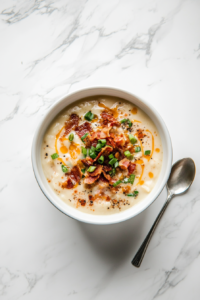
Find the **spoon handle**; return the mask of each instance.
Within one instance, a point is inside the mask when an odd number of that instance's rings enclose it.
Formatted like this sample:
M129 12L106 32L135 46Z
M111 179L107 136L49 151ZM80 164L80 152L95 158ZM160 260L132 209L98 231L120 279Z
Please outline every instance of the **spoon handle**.
M137 252L132 261L132 265L139 268L141 264L147 249L154 232L157 226L165 211L168 206L169 203L173 196L172 194L168 192L167 200L163 206L160 212L151 228L144 241Z

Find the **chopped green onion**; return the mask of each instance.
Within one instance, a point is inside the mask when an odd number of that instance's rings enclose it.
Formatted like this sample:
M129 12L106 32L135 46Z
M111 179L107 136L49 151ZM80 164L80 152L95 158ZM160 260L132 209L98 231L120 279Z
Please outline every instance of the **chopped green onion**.
M117 181L112 185L115 187L121 183L121 180L119 180Z
M110 165L114 165L117 161L117 159L116 158L112 158L109 162Z
M151 150L147 150L143 153L146 155L150 155L151 154Z
M102 144L102 146L103 148L106 144L106 139L100 139L99 138L98 143Z
M92 146L90 150L89 148L89 156L94 159L97 157L96 150L96 148Z
M131 174L129 178L129 183L133 184L135 179L135 175L133 174Z
M81 147L82 149L82 153L86 158L87 154L87 149L83 147Z
M133 184L135 179L135 175L133 174L131 174L129 178L124 178L122 182L125 183L129 183Z
M114 166L116 169L119 165L119 162L117 162L119 161L115 162Z
M115 157L113 156L115 155L111 154L108 156L110 160L111 159Z
M97 157L96 153L90 150L89 151L89 156L93 159L95 159Z
M81 137L81 139L84 143L84 140L88 135L90 133L87 133L85 134Z
M86 120L91 121L92 121L93 117L94 119L94 114L90 111L86 113L84 117Z
M132 123L128 118L127 122L130 128L132 125Z
M113 168L109 173L109 174L112 178L116 173L116 170Z
M103 144L98 143L96 147L96 151L99 151L97 152L101 151L102 145Z
M96 150L97 149L93 146L91 146L91 149L94 153Z
M60 156L56 153L52 154L51 156L53 160L59 157Z
M119 122L122 123L128 122L127 123L129 126L130 128L132 126L132 122L128 119L123 119Z
M86 170L87 169L81 169L81 172L84 174Z
M69 141L72 142L74 138L74 134L72 132L69 136Z
M129 134L129 138L131 143L134 144L138 141L137 140L132 134Z
M98 156L93 152L91 152L90 155L91 158L94 159Z
M98 160L99 163L102 164L103 164L104 160L104 156L100 156Z
M134 152L140 152L141 151L141 147L139 146L137 148L136 146L134 150L136 151Z
M97 168L94 166L90 166L87 171L90 172L95 172L93 171Z
M130 150L129 152L128 150L124 152L124 154L126 157L130 157L131 155Z
M136 197L137 196L139 192L137 191L135 191L132 193L127 194L127 196L132 197Z
M68 172L68 170L66 166L65 165L61 165L62 170L64 173Z

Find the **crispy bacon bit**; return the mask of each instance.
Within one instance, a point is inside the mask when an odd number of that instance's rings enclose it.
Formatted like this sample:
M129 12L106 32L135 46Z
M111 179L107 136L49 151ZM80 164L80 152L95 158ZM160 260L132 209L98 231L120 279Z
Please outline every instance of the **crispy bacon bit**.
M102 165L98 165L94 171L95 172L88 172L84 175L87 177L91 177L90 176L94 177L101 174L103 166L102 168Z
M102 171L103 174L105 178L109 181L111 180L111 176L104 171Z
M127 186L129 185L122 187L123 194L124 193L126 194L130 192L131 188L131 186Z
M130 162L127 158L122 159L119 163L119 167L124 170L128 169Z
M79 121L79 116L76 114L71 114L69 120L65 122L65 131L64 135L67 135L74 127L78 125Z
M85 206L86 204L86 200L79 200L79 201L81 204L81 206Z
M62 183L61 187L63 188L72 189L74 186L74 184L71 178L69 177L66 181Z
M82 173L80 168L77 164L77 166L74 166L69 173L66 173L67 178L68 177L66 181L61 185L63 189L64 188L70 189L72 188L77 184L75 183L79 183L82 176Z
M138 129L137 131L137 135L139 139L144 138L144 134L142 129Z
M100 178L99 176L99 181L103 181L101 182L106 183L108 182L105 177L101 174Z
M88 166L92 166L93 162L93 159L89 157L85 157L87 158L81 160L81 161L84 165L90 167Z
M112 117L114 116L110 114L104 111L104 112L101 113L101 117L102 119L100 120L103 125L108 125L106 124L110 123L110 126L119 126L121 125L120 122L118 122L116 118Z
M90 176L85 178L84 181L85 184L93 184L97 179L98 181L98 179L100 176L100 174L96 176Z
M122 137L119 136L114 138L114 142L115 142L117 146L124 146L125 142L125 139Z
M101 131L97 130L99 131L94 132L90 138L91 142L92 141L96 139L98 140L99 139L105 139L105 138L110 136L109 132L111 128L112 127L103 127Z
M89 195L88 198L89 201L93 203L96 199L106 199L104 200L109 201L112 199L110 197L104 194L105 193L101 191L99 192L93 196L94 195Z
M108 156L110 153L111 152L113 151L113 148L108 146L104 146L106 147L102 148L100 152L94 160L94 162L98 160L98 159L101 155L106 156Z
M98 193L93 196L94 195L89 195L88 197L89 201L93 201L92 202L96 200L97 199L102 198L103 195L104 197L104 193L100 192L98 192Z
M82 176L82 173L80 168L77 164L77 166L75 166L72 168L70 173L65 173L69 176L74 179L75 179L76 182L79 182Z
M107 172L111 171L112 169L112 167L104 165L103 168L104 171Z
M134 170L135 171L136 166L137 165L131 162L129 166L128 165L128 169L129 175L133 174Z
M106 196L106 201L110 201L112 199L108 196Z
M91 146L95 147L95 149L98 143L98 140L96 138L95 140L91 142Z
M84 122L84 123L80 125L75 127L75 130L78 135L80 138L85 134L91 132L92 132L92 128L90 123L88 122Z
M109 137L107 139L106 137L107 145L113 146L111 147L116 148L116 145L113 139L114 138Z

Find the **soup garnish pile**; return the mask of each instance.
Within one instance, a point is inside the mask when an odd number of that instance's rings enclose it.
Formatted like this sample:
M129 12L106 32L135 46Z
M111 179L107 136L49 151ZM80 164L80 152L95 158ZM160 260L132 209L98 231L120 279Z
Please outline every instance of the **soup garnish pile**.
M141 110L134 105L127 101L119 98L107 96L96 96L83 99L69 106L57 116L50 126L45 134L42 146L41 156L44 173L49 183L59 197L68 204L78 209L87 213L100 214L110 214L122 211L134 205L146 197L155 185L162 165L162 149L161 140L157 130L152 120Z

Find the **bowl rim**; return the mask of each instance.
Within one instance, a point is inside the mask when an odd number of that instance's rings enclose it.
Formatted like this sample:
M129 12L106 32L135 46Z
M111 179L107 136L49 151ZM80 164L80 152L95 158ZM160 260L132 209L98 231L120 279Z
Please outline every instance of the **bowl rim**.
M118 223L122 222L134 217L142 212L148 208L158 197L164 188L170 175L173 157L173 152L171 138L169 132L165 123L161 116L153 106L135 94L131 92L121 89L115 87L105 86L95 86L82 89L79 89L64 96L54 103L43 117L38 125L34 135L32 144L31 153L32 169L37 182L42 192L52 205L58 209L61 212L71 218L85 223L99 225L106 225ZM94 95L106 95L106 89L108 93L108 91L119 92L131 97L136 98L155 114L161 126L165 136L167 143L168 149L168 153L167 166L161 186L157 190L154 197L142 208L137 211L131 215L124 217L120 218L121 212L114 214L119 216L118 220L105 220L102 218L103 221L99 221L99 219L95 221L87 220L87 216L91 214L89 214L82 212L83 217L81 218L77 216L68 212L60 208L56 203L53 198L48 196L44 186L40 180L40 173L37 167L36 158L37 146L37 141L40 129L44 121L59 104L64 101L68 98L84 92L94 92ZM95 90L102 90L102 93L95 94ZM86 97L77 97L76 102L80 99ZM53 121L53 117L49 122L49 124ZM62 108L57 114L63 110ZM70 206L66 204L66 208ZM129 102L125 97L123 98ZM75 209L74 212L79 211ZM111 215L106 215L107 216L113 216ZM70 103L66 105L67 107ZM103 217L104 215L100 215Z

